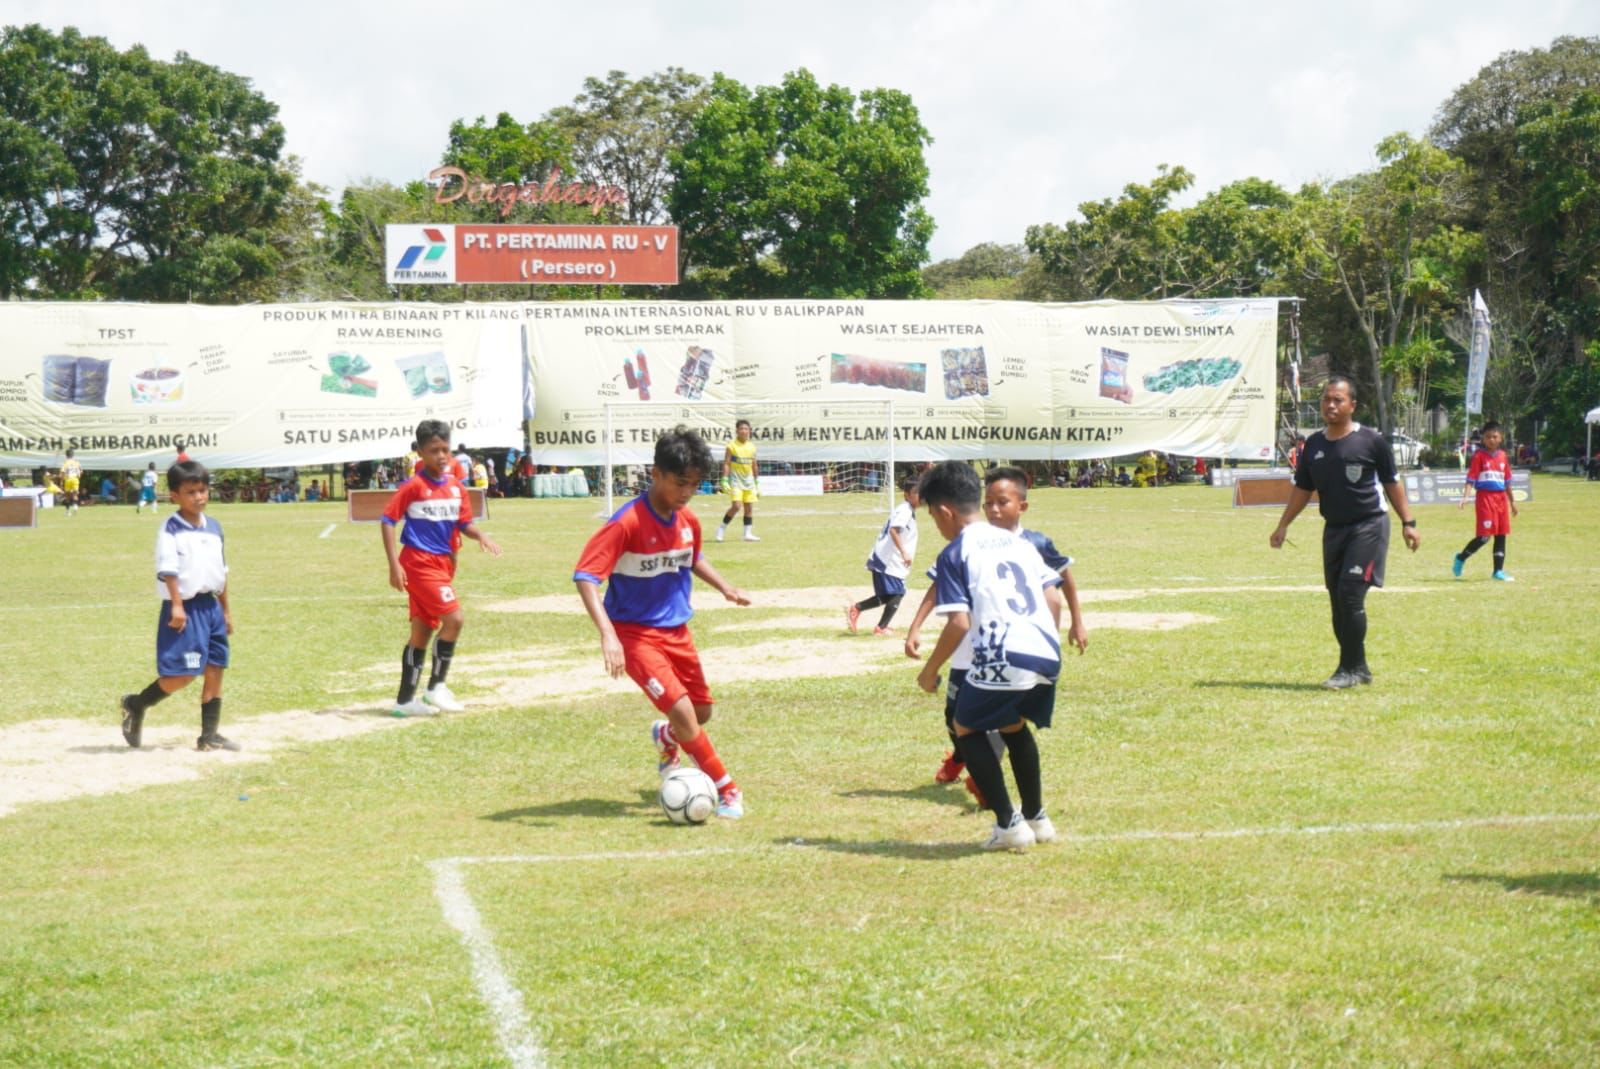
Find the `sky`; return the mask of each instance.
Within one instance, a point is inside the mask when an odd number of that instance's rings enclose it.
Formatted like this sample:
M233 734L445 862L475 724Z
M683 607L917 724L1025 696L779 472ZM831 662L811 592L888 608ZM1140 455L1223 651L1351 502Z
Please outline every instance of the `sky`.
M0 0L0 26L36 22L58 30L70 25L124 49L137 43L162 60L181 52L244 77L279 107L289 151L302 159L305 177L334 190L372 178L401 183L421 178L439 162L451 121L507 112L525 123L576 97L585 78L617 69L636 77L674 65L707 76L717 71L750 85L772 85L799 67L854 91L884 86L908 93L927 127L933 260L950 258L981 242L1021 243L1028 225L1076 218L1079 203L1113 197L1129 182L1147 182L1161 163L1186 166L1197 178L1185 204L1234 180L1256 175L1289 186L1342 177L1371 167L1376 142L1397 130L1423 135L1446 96L1505 51L1545 47L1558 35L1600 35L1600 4L1573 0L1520 4L1481 0L1346 0L1342 3L1128 0L1120 2L816 1L795 5L674 0L579 3L491 0L367 3L291 0L245 5L139 0Z

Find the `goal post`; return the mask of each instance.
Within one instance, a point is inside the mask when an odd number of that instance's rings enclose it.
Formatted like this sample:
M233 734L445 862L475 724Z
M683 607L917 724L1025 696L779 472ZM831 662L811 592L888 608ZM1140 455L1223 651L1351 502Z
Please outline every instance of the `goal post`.
M735 436L735 423L742 419L752 423L752 438L757 444L758 477L779 476L784 480L816 478L823 494L859 492L875 498L881 493L887 509L896 503L894 400L781 399L752 401L674 401L667 403L605 402L603 414L605 516L615 511L618 485L630 486L629 468L650 469L656 436L680 424L700 433L712 450L714 467L706 476L714 486L719 480L725 447Z

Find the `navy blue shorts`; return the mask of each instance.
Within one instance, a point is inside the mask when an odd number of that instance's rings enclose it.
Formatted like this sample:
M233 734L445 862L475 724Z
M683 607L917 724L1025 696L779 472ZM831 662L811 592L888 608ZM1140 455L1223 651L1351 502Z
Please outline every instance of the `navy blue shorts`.
M874 595L880 598L887 598L897 596L905 596L906 588L903 580L872 569Z
M967 673L967 669L949 669L945 695L945 720L950 723L954 722L957 698L963 686Z
M1039 728L1048 728L1051 724L1055 695L1055 683L1040 683L1027 690L987 690L968 684L961 687L956 697L955 724L975 732L999 730L1026 719Z
M161 677L188 677L201 675L209 664L226 670L229 664L230 648L226 625L220 602L212 594L202 594L183 601L187 622L182 632L174 631L169 625L171 614L171 601L163 601L159 617L157 637L157 671Z

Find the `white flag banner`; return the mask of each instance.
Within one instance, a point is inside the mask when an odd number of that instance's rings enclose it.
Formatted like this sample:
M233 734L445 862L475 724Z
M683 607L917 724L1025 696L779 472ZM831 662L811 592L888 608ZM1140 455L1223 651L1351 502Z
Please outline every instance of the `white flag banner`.
M1479 291L1474 291L1472 326L1465 406L1467 416L1483 413L1483 396L1490 345L1490 321L1489 310Z

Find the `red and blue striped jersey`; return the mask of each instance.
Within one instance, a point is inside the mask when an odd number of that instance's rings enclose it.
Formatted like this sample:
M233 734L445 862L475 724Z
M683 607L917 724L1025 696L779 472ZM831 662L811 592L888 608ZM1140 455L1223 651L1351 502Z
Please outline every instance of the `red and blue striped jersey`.
M1511 486L1511 470L1509 458L1503 450L1497 450L1491 453L1487 450L1480 448L1474 455L1470 463L1467 474L1467 483L1479 492L1508 492Z
M402 543L419 551L441 555L452 555L460 544L460 530L473 521L470 499L459 479L447 472L442 480L434 481L423 470L406 481L398 488L385 507L382 518L384 524L393 525L405 522L399 538Z
M647 495L642 495L620 508L587 542L576 565L573 580L598 584L609 581L603 603L610 620L669 629L681 626L693 616L690 595L693 580L692 569L701 556L701 529L696 516L686 507L662 518L651 506Z

